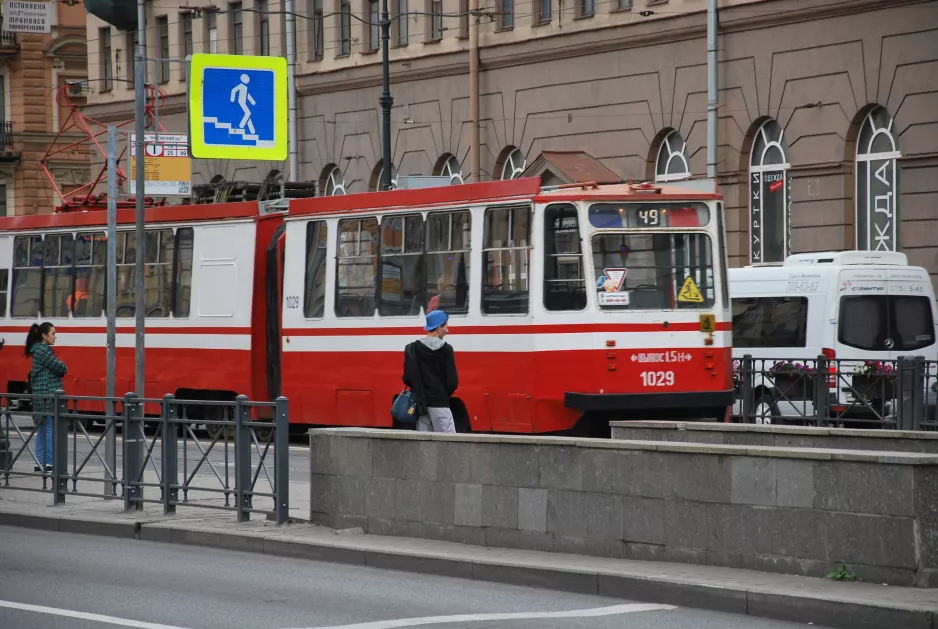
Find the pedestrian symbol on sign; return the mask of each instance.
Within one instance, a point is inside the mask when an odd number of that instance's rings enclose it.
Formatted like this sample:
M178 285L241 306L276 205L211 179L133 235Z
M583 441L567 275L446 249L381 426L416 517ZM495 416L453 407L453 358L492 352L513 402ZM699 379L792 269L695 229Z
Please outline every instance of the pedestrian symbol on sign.
M265 147L274 146L273 72L269 70L247 70L220 68L205 68L203 87L203 119L205 144Z
M251 111L247 104L248 100L252 106L257 104L250 94L247 87L250 81L250 77L246 74L242 74L240 82L231 92L230 101L235 102L236 98L238 103L244 112L244 116L239 124L239 128L244 129L246 123L250 133L254 135L255 131L254 124L250 121Z

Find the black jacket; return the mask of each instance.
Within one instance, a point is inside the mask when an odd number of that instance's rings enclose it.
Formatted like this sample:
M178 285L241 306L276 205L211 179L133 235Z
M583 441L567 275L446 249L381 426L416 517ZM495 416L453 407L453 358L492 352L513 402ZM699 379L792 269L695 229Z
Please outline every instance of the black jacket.
M410 344L405 350L403 381L405 385L411 388L417 401L418 413L425 415L425 408L448 408L450 399L458 387L458 379L453 348L444 341L437 349L431 349L421 339Z

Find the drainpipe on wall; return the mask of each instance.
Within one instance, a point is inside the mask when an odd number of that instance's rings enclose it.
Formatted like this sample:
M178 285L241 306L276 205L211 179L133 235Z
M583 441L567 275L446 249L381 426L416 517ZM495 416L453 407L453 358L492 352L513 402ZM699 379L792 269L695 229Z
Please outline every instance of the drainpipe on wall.
M480 120L479 87L479 21L477 15L479 0L470 0L469 31L470 75L470 117L472 122L470 147L470 162L471 166L470 181L481 181L480 158Z
M296 90L295 86L296 68L295 11L294 0L285 0L284 6L285 10L285 24L286 54L288 66L287 84L288 94L288 155L289 179L284 179L296 182L300 180L298 169L298 147Z
M717 42L717 0L708 0L707 13L707 55L708 77L707 139L707 176L715 181L717 176L717 125L718 91Z

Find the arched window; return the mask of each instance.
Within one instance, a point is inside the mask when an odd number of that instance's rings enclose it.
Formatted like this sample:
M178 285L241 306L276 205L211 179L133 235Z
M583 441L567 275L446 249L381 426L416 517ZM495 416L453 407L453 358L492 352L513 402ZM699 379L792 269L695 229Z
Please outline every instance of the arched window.
M438 161L443 163L435 169L435 176L445 176L449 177L451 186L464 183L464 179L461 170L461 166L457 158L451 154L446 154Z
M750 155L749 201L750 211L750 261L755 264L781 262L790 254L791 240L790 201L789 192L787 147L783 130L775 120L767 120L755 134Z
M340 196L346 194L345 187L344 176L340 168L334 164L326 167L320 181L320 188L322 191L322 196Z
M676 131L672 131L666 135L659 148L656 165L655 182L665 182L685 179L690 177L689 165L684 153L685 143L681 135Z
M381 191L381 184L384 173L383 159L379 160L372 173L372 178L370 188L374 191ZM391 189L395 191L398 187L398 172L392 163L391 178Z
M856 248L860 250L897 251L898 195L898 181L897 160L901 155L893 128L893 120L885 108L877 106L868 113L863 122L858 135L856 161L856 185L855 192L856 214Z
M503 151L503 159L500 160L501 166L500 179L505 180L517 179L522 175L526 167L526 161L520 149L512 147Z

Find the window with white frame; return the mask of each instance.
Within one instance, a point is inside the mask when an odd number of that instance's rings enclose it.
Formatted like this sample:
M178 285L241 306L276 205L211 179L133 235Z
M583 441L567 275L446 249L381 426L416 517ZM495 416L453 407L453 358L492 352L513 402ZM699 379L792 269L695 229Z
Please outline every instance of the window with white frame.
M344 177L342 171L338 166L333 166L325 175L322 180L321 185L323 196L339 196L346 195Z
M787 145L782 127L774 120L767 120L756 132L750 153L749 206L750 261L755 264L781 262L790 254L791 243L790 196L789 191Z
M877 106L867 114L860 129L857 144L855 180L856 230L856 246L857 250L897 251L899 201L898 196L898 173L897 160L901 156L892 118L884 107Z
M689 166L685 154L685 143L678 131L672 131L666 135L659 148L656 164L655 177L655 182L665 182L685 179L690 177Z
M503 180L517 179L522 175L526 167L526 161L519 148L513 148L505 158L501 168L500 178Z

